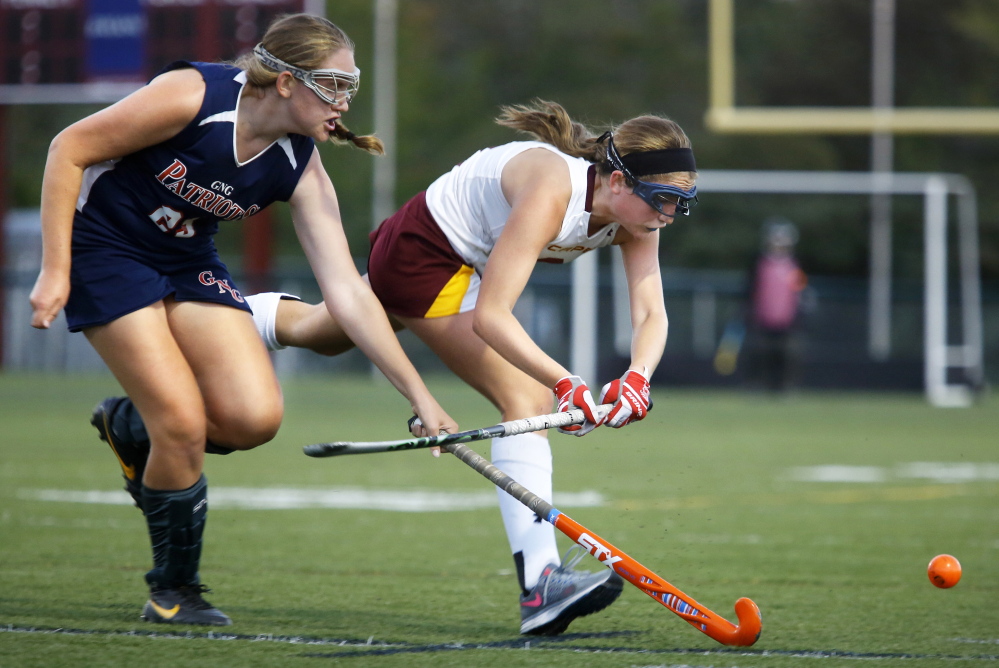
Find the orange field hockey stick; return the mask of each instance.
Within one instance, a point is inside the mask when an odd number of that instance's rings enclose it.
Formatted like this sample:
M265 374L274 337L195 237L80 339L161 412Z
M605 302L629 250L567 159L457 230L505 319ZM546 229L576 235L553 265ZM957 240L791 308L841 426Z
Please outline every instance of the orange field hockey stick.
M762 626L761 614L756 604L748 598L739 598L735 604L735 611L739 622L737 626L706 608L617 548L584 527L506 475L486 459L467 446L460 443L448 443L441 446L523 504L542 519L548 522L622 577L696 628L721 644L733 646L751 646L759 638Z

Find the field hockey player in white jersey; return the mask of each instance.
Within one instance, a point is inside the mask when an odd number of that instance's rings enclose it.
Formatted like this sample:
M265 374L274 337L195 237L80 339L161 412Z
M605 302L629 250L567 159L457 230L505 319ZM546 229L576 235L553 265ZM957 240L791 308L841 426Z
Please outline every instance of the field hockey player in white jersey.
M82 331L129 395L105 400L95 410L91 421L119 459L130 494L145 516L154 564L145 577L150 594L141 616L151 622L228 626L232 620L205 600L199 569L208 504L207 481L202 472L206 449L221 453L251 449L274 438L283 417L283 399L271 360L253 324L249 308L216 251L212 238L222 220L231 224L278 200L289 202L298 236L326 301L321 305L410 401L431 434L457 427L432 397L402 349L380 303L355 268L341 224L336 194L314 144L338 138L379 154L383 147L375 137L357 137L340 123L359 82L352 42L337 26L322 18L301 14L277 18L254 51L235 64L176 62L130 96L67 127L51 143L42 188L43 266L30 296L33 327L48 328L63 307L70 331Z
M506 421L550 412L554 396L560 411L581 407L590 420L568 431L580 437L596 427L595 403L587 384L536 345L512 313L537 261L565 263L598 246L620 245L628 282L633 336L630 365L621 377L604 386L599 402L615 404L603 425L618 428L644 418L650 408L649 380L661 357L668 333L659 263L659 231L696 203L696 166L688 137L674 121L651 114L634 118L600 135L573 121L560 105L537 100L533 105L504 107L497 123L531 135L535 139L480 150L416 196L373 232L367 279L397 326L410 328L456 374L495 405ZM547 635L562 633L574 618L601 610L617 598L623 582L611 570L590 574L573 570L573 558L560 563L553 528L500 490L500 508L521 585L521 633ZM275 292L250 296L258 329L271 350L293 345L332 356L353 345L324 309ZM490 455L495 465L527 488L551 501L552 458L546 434L535 433L493 440Z

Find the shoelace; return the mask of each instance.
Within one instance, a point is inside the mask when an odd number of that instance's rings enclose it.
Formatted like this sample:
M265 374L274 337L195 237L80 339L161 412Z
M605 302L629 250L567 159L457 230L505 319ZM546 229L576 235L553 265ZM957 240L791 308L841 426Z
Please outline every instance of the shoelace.
M574 566L580 562L589 552L582 546L578 544L575 544L567 550L562 559L562 562L559 568L563 570L572 570Z
M201 595L212 590L203 584L192 585L179 587L178 591L185 602L189 604L191 608L200 610L211 609L213 606L203 599Z
M588 552L581 546L577 544L569 548L563 556L561 564L551 573L546 577L543 593L543 597L547 602L550 594L558 594L566 587L575 583L577 574L573 571L573 567L581 561Z

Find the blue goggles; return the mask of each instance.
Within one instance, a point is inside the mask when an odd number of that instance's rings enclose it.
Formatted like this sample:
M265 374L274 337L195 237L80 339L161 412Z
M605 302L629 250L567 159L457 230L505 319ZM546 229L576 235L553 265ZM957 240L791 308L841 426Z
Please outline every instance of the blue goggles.
M670 185L647 182L631 177L633 185L633 193L642 199L660 214L669 216L678 213L684 215L690 215L690 208L698 202L696 195L696 185L689 190ZM663 208L669 205L675 205L674 213L670 213Z
M691 207L698 202L696 195L697 190L696 185L688 190L672 185L648 182L638 179L617 152L611 132L607 132L597 140L607 140L607 160L614 169L622 172L634 193L660 214L670 216L676 214L689 215ZM642 158L642 164L650 163L643 168L648 173L668 173L674 171L696 171L690 149L670 149L666 150L629 154L628 158ZM672 213L664 209L671 204L675 207Z

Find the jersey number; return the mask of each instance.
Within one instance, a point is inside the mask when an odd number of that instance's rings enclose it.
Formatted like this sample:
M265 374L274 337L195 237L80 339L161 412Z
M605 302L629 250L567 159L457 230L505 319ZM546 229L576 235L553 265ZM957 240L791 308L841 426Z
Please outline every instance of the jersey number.
M150 215L151 220L165 233L171 234L179 238L187 238L192 237L196 234L193 224L196 218L182 220L184 214L167 206L162 206Z

